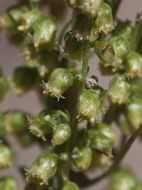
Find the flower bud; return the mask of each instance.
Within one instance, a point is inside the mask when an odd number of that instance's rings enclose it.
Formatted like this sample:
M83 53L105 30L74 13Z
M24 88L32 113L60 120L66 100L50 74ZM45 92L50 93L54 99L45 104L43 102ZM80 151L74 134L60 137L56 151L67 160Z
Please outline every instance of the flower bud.
M63 52L64 57L67 57L68 59L80 61L84 55L89 49L89 45L87 40L80 40L80 38L76 38L76 34L74 37L74 34L71 32L69 32L65 34L65 39L64 37L65 42L64 53Z
M111 163L111 161L110 156L104 154L99 152L100 151L95 151L93 152L92 161L91 168L94 169L99 169L100 168L104 170L108 169Z
M67 0L67 1L71 7L76 8L82 12L84 14L90 17L94 17L97 13L99 9L101 4L103 1L104 0Z
M76 147L73 149L72 156L73 163L78 170L84 170L88 169L91 163L92 159L92 152L91 148L90 148L86 146L87 147L83 146L85 147Z
M66 123L61 123L63 124L58 125L55 130L53 134L52 141L52 143L54 146L63 144L65 142L70 138L71 134L71 130L70 126Z
M35 8L36 9L33 9L24 13L21 17L21 24L22 25L18 26L18 30L23 31L31 30L38 20L43 17L43 15L39 10Z
M137 129L140 125L141 123L142 125L142 116L141 118L142 114L142 100L140 99L135 99L133 100L129 103L126 105L127 116L130 123L134 129Z
M11 164L11 152L9 148L5 145L4 144L0 144L0 169L9 167Z
M94 133L92 135L91 144L91 148L92 148L101 152L107 155L111 155L112 144L108 137L100 133L101 132L94 131Z
M110 190L118 189L116 190L129 190L134 188L136 184L136 180L134 176L127 170L125 169L120 169L122 170L118 170L115 174L114 172L113 175L111 177L110 186L109 184Z
M142 73L142 56L139 54L133 51L131 51L127 56L125 62L125 69L126 75L128 78L132 78L133 79L139 77L141 77Z
M129 21L121 22L119 21L116 27L115 28L115 29L113 33L114 36L121 36L125 38L126 39L130 40L132 35L132 33L134 29L134 24L133 23Z
M110 100L114 103L122 104L123 103L127 102L130 95L130 84L127 80L124 75L120 75L111 80L109 87L108 93L109 95Z
M33 36L34 45L36 48L40 47L38 48L42 47L46 49L47 48L49 50L53 48L53 45L57 28L55 21L51 16L46 16L48 17L43 18L38 21L34 27Z
M69 69L63 68L58 68L56 69L52 72L50 77L48 83L43 83L44 93L57 98L59 101L59 99L70 86L72 86L73 82L74 79L72 74Z
M97 123L94 127L94 129L102 134L108 138L111 142L112 143L114 143L116 139L116 136L114 132L110 126L106 123Z
M0 189L3 190L18 190L19 189L15 178L13 177L4 177L6 178L1 178L0 181Z
M1 18L0 23L1 27L4 29L16 29L17 27L20 23L20 19L23 14L28 10L27 7L23 6L18 6L20 7L15 7L8 10L6 14Z
M12 84L13 86L16 90L19 95L21 95L29 90L34 86L36 82L38 77L38 73L37 73L36 69L34 69L26 67L20 67L16 69L13 74L12 79Z
M138 182L137 182L134 188L132 189L135 190L142 190L142 184Z
M0 70L0 101L2 101L5 97L8 90L9 85L8 82L7 78L6 77L3 73L1 69Z
M92 122L93 122L99 119L103 116L104 112L104 108L105 92L103 89L97 89L95 90L84 90L81 94L79 98L78 110L78 114L80 118L83 118L91 121Z
M115 54L114 49L111 43L107 41L96 41L95 44L94 50L95 52L103 63L104 65L105 63L105 66L111 65L114 60Z
M80 189L77 184L68 180L65 180L63 185L62 190L80 190Z
M129 121L128 120L127 116L123 114L121 114L119 119L118 126L123 133L127 135L128 134L132 131L132 127Z
M55 175L57 167L57 156L54 154L43 153L42 155L41 153L33 163L30 169L31 170L28 170L26 174L27 178L28 183L29 182L32 182L42 186L42 185L46 185L48 184L48 180L52 178Z
M33 120L30 126L30 130L32 134L38 137L42 137L45 141L45 137L48 133L49 134L53 127L58 125L59 123L60 118L65 119L63 120L68 121L68 117L66 113L65 113L61 111L56 110L52 111L43 111L36 116Z
M23 132L27 129L28 125L28 122L27 117L25 113L20 111L15 111L11 112L7 112L5 115L5 122L4 120L5 128L6 132L13 134L18 134Z
M111 7L106 3L102 3L100 7L98 12L97 17L95 20L94 27L94 32L95 34L104 33L105 35L112 31L114 28L113 20L112 11Z

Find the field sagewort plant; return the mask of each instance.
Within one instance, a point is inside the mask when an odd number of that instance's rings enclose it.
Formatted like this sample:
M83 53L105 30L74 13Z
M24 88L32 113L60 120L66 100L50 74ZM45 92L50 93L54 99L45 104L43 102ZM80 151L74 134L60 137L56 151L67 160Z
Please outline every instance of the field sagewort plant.
M21 47L22 54L25 60L23 65L17 67L9 79L0 69L0 102L4 99L9 88L15 89L18 95L23 95L28 91L34 88L39 93L44 105L45 109L35 116L20 110L7 110L0 113L0 170L10 166L12 162L12 148L6 139L5 134L20 136L19 140L23 146L27 147L34 143L39 143L43 150L33 163L30 168L25 170L26 180L27 184L23 190L78 190L100 182L105 177L110 176L110 181L105 190L142 190L142 185L129 170L120 167L120 163L137 137L141 135L142 129L142 49L141 45L142 39L142 15L139 14L135 23L128 21L121 21L115 16L122 0L51 0L47 1L43 0L21 0L17 5L9 8L0 20L0 26L1 30L7 30L10 41L14 44ZM109 89L104 89L99 85L97 77L88 75L89 68L88 63L91 56L97 54L100 66L101 74L114 76L109 85ZM9 176L0 179L0 190L20 190L14 177ZM65 17L68 5L72 11L72 15L68 22L63 27L59 35L57 35L57 21ZM121 132L122 138L120 141L120 147L113 146L117 137L112 128L112 122L118 126ZM87 174L90 171L99 176L90 179ZM41 8L46 7L51 14L43 13ZM101 170L100 176L97 170Z

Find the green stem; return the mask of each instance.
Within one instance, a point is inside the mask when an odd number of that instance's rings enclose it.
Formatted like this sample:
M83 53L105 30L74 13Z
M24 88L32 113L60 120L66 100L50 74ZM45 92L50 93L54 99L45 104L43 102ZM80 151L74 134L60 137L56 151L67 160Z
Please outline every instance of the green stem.
M128 140L125 145L120 152L114 161L114 163L112 165L109 169L109 170L104 173L96 178L89 181L87 185L92 185L97 183L101 180L108 176L111 173L118 167L120 163L123 159L129 150L130 148L133 144L138 136L142 131L142 124L131 136Z
M132 36L131 44L131 48L134 50L136 50L139 42L142 36L142 20L140 20L140 21L136 23L135 29Z
M58 45L61 45L63 40L64 35L67 30L71 24L72 23L72 19L68 21L64 26L59 36Z

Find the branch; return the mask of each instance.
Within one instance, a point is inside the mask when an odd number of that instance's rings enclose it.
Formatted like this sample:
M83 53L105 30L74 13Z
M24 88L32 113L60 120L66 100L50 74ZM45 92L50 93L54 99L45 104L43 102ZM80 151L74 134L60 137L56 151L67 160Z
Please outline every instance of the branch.
M106 177L114 171L119 165L122 160L123 160L130 148L133 144L138 136L142 131L142 124L131 136L128 140L125 145L120 152L114 161L114 162L110 168L107 170L109 171L107 171L94 179L90 180L86 186L92 185L98 183L98 182Z

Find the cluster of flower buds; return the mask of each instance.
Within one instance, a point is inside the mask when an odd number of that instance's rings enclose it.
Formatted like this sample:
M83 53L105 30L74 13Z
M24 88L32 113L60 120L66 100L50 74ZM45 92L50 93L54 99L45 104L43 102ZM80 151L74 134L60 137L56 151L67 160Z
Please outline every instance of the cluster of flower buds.
M106 91L99 87L95 87L94 89L89 89L85 90L80 94L78 108L78 117L81 118L88 120L88 121L93 122L101 119L105 112L105 105Z
M55 175L57 168L58 159L57 155L53 154L46 153L42 153L42 155L41 153L33 163L30 169L28 171L27 169L26 177L27 175L27 180L28 182L32 182L36 184L41 186L43 185L47 185L49 180L50 179Z
M141 190L142 188L142 184L138 182L134 176L129 170L125 169L120 169L114 173L113 174L110 179L110 180L109 184L107 188L104 189L107 190L115 190L113 189L122 190Z
M0 101L1 101L5 98L6 92L7 94L8 88L9 86L7 77L3 74L1 67L0 70Z
M115 140L115 135L114 131L110 128L110 126L105 123L97 123L90 129L86 129L81 136L78 143L78 146L73 149L72 156L73 163L75 167L79 170L85 170L89 168L91 165L91 168L101 168L106 169L110 164L111 154L112 146ZM95 163L99 163L97 165L93 164Z
M31 123L30 128L31 133L37 137L39 137L43 139L44 140L46 140L46 135L47 135L51 132L53 132L52 141L52 143L54 146L63 144L65 142L70 138L71 134L71 129L69 123L69 115L66 113L58 110L48 111L45 110L40 113L33 119Z
M16 179L13 177L3 177L5 178L1 178L0 181L0 189L3 190L19 190L19 188L17 184Z

